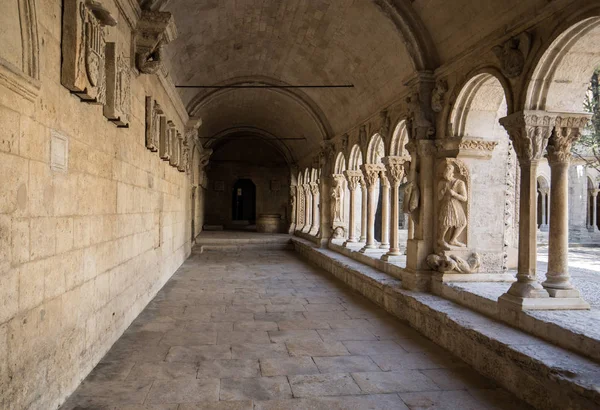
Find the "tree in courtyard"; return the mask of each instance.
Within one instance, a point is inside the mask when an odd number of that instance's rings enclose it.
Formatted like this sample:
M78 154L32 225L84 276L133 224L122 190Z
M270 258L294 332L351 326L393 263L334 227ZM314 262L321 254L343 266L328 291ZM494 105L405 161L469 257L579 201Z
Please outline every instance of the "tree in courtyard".
M579 140L578 145L574 150L576 156L585 161L586 165L594 168L600 172L600 78L600 68L597 68L594 72L591 79L586 96L583 107L586 112L592 113L591 121Z

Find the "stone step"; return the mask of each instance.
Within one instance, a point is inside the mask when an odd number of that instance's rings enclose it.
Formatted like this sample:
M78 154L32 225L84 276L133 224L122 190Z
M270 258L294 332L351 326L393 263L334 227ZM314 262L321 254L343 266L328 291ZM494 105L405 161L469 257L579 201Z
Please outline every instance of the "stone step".
M292 238L294 248L301 256L330 273L414 328L433 341L466 362L483 375L492 379L507 390L538 409L589 409L600 408L600 365L590 359L514 328L449 300L433 294L402 290L401 281L385 273L328 249L316 248L309 242L299 238Z

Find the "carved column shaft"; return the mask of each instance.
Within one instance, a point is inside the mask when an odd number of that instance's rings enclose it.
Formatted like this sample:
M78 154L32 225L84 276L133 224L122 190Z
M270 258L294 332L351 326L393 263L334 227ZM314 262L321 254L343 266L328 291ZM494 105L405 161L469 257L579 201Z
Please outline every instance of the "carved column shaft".
M391 215L390 238L390 248L388 253L382 256L382 259L389 261L400 257L401 255L399 244L399 234L398 230L399 220L399 186L404 176L404 169L405 163L410 161L410 158L406 157L387 157L383 159L386 169L386 173L390 184L391 192Z
M363 176L361 176L360 187L361 185L361 229L359 241L362 242L366 242L367 234L367 186Z
M552 297L568 297L575 298L579 297L579 292L571 283L568 268L568 238L569 234L568 215L568 175L571 156L571 144L580 137L580 129L586 126L590 115L583 116L557 117L555 128L549 141L547 158L551 169L550 200L551 207L549 232L548 271L543 286Z
M319 231L319 218L320 214L319 209L319 183L315 182L310 182L310 186L312 197L312 224L309 233L316 236Z
M350 190L349 216L348 239L346 243L354 243L358 242L356 231L356 192L360 185L361 177L359 171L345 171L344 174L348 182L349 192Z
M518 263L517 281L510 288L505 299L518 303L520 302L510 298L538 298L549 297L547 293L536 280L537 246L537 222L536 218L537 208L536 194L537 190L537 172L538 162L545 150L555 120L545 113L529 112L520 112L501 119L500 123L507 131L516 151L521 171L520 188L520 208Z
M312 203L311 192L309 183L303 184L303 186L305 201L304 224L302 232L306 233L310 231L312 220L312 209L311 211Z
M597 189L592 191L592 214L591 223L592 231L596 232L598 230L597 225L597 200L599 189L598 191Z
M389 240L390 232L390 184L386 175L385 171L382 171L380 176L381 182L382 210L382 228L380 249L389 249L390 245L390 238Z

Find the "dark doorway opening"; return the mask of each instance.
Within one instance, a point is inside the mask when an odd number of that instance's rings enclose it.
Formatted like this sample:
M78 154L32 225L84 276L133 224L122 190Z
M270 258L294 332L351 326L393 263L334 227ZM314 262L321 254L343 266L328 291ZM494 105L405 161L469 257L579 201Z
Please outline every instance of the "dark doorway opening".
M249 179L240 179L233 185L232 196L232 221L246 221L250 224L254 224L256 219L256 185Z

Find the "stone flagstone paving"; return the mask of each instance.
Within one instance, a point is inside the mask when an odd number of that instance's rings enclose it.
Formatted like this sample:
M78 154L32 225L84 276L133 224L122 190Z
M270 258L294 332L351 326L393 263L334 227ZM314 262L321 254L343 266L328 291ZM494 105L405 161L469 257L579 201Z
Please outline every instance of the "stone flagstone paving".
M223 409L247 410L304 409L404 409L517 410L530 408L412 329L318 269L307 264L290 251L194 252L112 348L62 408L63 410L86 409L164 410Z

